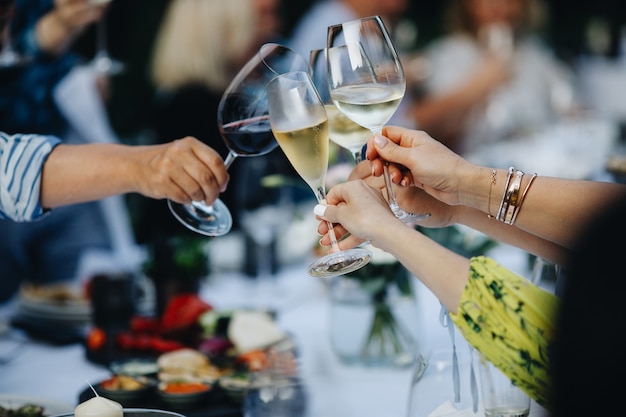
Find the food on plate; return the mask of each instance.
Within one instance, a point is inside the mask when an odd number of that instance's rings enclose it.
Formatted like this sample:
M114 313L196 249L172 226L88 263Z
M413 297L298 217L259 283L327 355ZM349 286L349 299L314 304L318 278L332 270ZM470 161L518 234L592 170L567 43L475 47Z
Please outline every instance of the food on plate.
M74 413L74 417L123 417L123 408L121 404L117 402L98 395L86 401L81 403L75 407Z
M174 380L176 381L163 382L159 384L159 389L165 393L176 394L185 394L209 391L211 387L205 383L197 382L193 382Z
M239 353L244 353L253 350L262 349L279 342L283 340L287 337L285 332L280 328L269 313L258 311L253 311L241 310L233 313L228 328L228 337L234 345Z
M17 408L7 408L0 406L0 417L45 417L46 415L44 412L44 407L39 405L33 404L24 404Z
M125 375L114 375L108 379L101 382L100 387L106 390L138 390L144 388L146 385L147 381L143 381L136 377Z
M162 382L180 381L212 383L227 371L218 367L210 361L208 357L200 351L189 348L184 348L162 354L158 357L157 362L160 370L157 378Z
M20 296L26 299L33 301L47 302L62 305L78 304L85 305L89 303L89 299L85 291L77 289L73 286L66 283L60 283L56 284L41 285L29 284L25 284L20 287Z

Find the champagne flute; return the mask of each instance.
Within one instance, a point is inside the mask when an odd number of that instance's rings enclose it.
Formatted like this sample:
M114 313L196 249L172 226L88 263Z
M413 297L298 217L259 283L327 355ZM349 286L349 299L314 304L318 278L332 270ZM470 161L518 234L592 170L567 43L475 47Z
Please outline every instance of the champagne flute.
M323 202L326 196L325 179L328 166L328 150L329 146L328 119L325 108L313 84L308 72L296 71L275 77L267 85L267 91L271 128L278 143L285 154L298 173L313 191L318 202ZM309 275L316 277L331 277L355 271L368 263L371 258L371 252L361 248L354 248L340 251L334 232L332 223L328 222L328 226L333 251L307 266Z
M374 134L379 133L395 112L404 96L406 88L406 81L401 63L387 30L379 16L372 16L328 27L327 72L331 98L340 111L357 123L369 129ZM384 163L384 177L389 205L395 215L405 223L410 223L427 218L431 214L417 214L409 213L400 208L396 200L387 163Z
M274 43L265 43L259 50L241 69L231 82L224 92L219 103L217 119L220 132L230 152L225 160L225 167L229 167L237 157L249 157L267 154L278 146L270 128L266 89L267 82L274 76L294 70L309 71L309 66L306 60L290 48ZM186 205L175 203L168 199L170 210L181 223L191 230L209 236L222 236L232 229L232 214L223 202L218 198L210 206L201 201L195 201Z
M337 108L331 98L328 83L326 57L327 53L326 49L318 49L310 51L310 58L309 62L312 70L312 80L325 106L329 122L329 130L330 140L351 152L357 164L362 161L362 151L363 147L371 136L371 131L367 128L356 123Z

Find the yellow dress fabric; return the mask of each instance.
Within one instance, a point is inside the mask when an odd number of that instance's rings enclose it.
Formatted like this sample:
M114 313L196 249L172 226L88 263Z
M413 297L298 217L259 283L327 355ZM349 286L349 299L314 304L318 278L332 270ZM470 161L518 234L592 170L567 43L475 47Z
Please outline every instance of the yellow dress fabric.
M492 259L482 256L470 259L470 276L456 314L450 314L453 321L468 342L507 375L534 400L549 410L551 406L550 402L549 347L554 338L556 317L559 303L558 297L536 286L526 279L505 268Z

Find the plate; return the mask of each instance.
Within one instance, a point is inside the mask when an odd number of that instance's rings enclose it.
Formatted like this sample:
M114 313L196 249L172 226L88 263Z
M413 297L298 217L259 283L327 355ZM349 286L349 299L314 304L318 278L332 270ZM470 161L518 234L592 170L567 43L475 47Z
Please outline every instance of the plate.
M72 412L74 411L74 406L69 404L45 398L8 394L0 394L0 406L6 408L15 409L27 404L38 405L44 407L44 411L45 415L50 416Z
M21 286L17 302L17 313L26 317L78 325L88 323L91 319L91 305L88 299L83 298L79 291L67 285L59 284L45 287L25 286Z

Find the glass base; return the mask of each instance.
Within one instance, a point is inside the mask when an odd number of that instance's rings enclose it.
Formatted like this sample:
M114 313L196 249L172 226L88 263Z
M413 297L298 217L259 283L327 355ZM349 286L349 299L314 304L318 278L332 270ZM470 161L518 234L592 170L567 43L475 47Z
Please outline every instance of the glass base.
M225 235L231 230L233 221L232 216L228 208L221 200L217 199L210 207L202 202L195 201L190 204L186 205L175 203L168 199L168 203L170 210L179 221L190 230L204 235L213 237Z
M368 264L371 259L372 253L367 250L358 248L354 248L329 254L315 261L309 265L308 270L309 275L322 278L327 277L332 277L352 272Z

